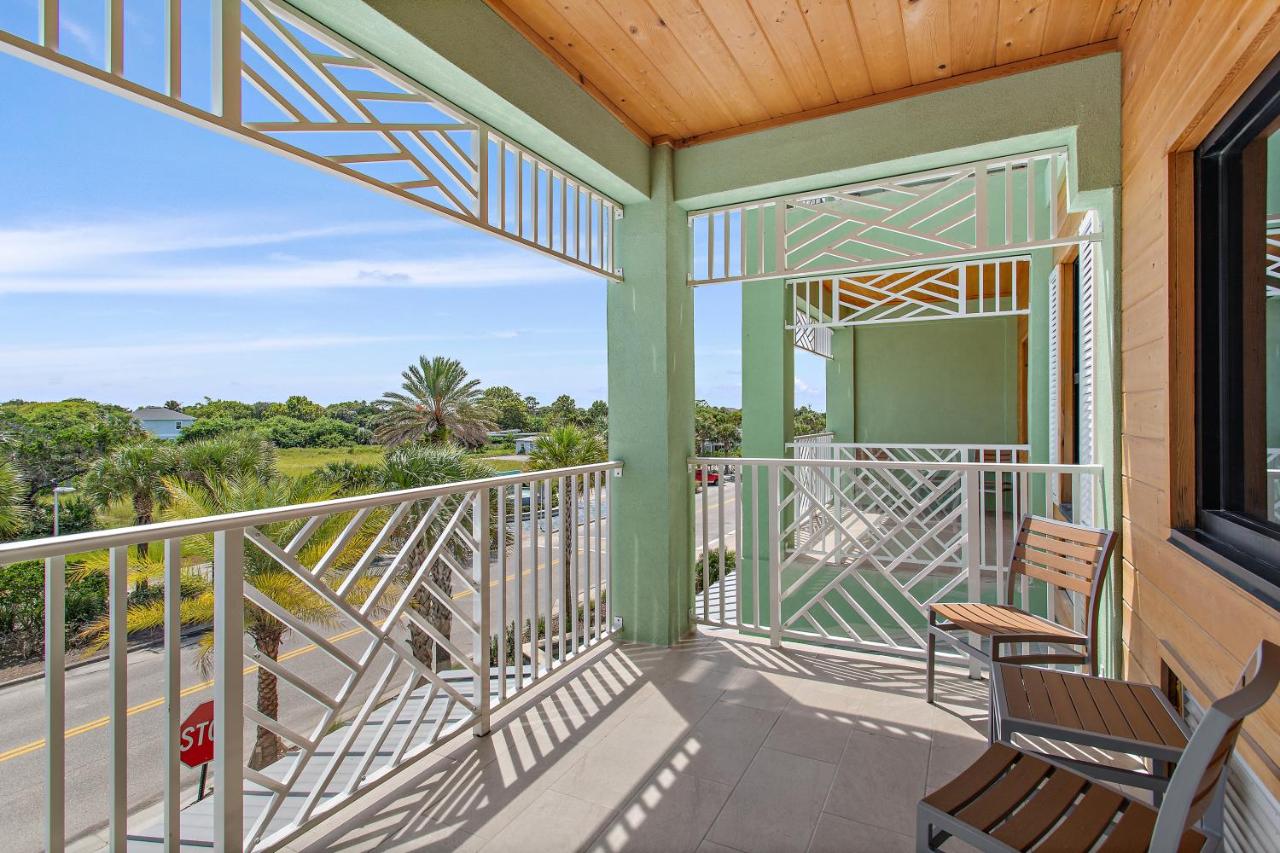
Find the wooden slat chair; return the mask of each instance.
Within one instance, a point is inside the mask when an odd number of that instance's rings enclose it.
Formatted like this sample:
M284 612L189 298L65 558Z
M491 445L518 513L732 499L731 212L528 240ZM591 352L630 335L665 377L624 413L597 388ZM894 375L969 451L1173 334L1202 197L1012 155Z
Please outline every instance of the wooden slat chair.
M998 743L990 747L967 770L920 801L917 817L917 851L932 851L953 836L983 851L1019 851L1033 849L1060 851L1195 851L1216 849L1222 840L1218 833L1227 768L1244 718L1268 701L1280 681L1280 646L1263 640L1246 669L1242 687L1212 704L1193 734L1158 811L1052 761Z
M1115 541L1114 532L1028 515L1021 524L1008 573L1005 600L1011 603L1019 576L1041 580L1054 588L1083 595L1087 630L1083 633L1007 604L991 604L976 602L929 604L926 698L932 704L934 699L936 645L939 638L961 652L985 662L1087 664L1092 675L1097 673L1096 636L1100 604L1099 591L1107 571ZM1049 644L1058 648L1035 654L1013 654L1003 650L1024 643ZM990 640L990 655L961 637L969 632Z

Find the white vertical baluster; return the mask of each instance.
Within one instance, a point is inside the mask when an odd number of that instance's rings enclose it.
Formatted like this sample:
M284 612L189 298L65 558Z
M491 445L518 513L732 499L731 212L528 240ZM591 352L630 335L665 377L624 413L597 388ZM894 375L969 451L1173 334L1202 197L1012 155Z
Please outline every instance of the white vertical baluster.
M762 479L762 468L758 465L752 465L754 479L750 495L752 504L751 547L753 562L753 627L759 628L762 624L760 608L760 601L762 596L761 581L761 559L760 510Z
M244 529L234 529L214 532L214 728L215 732L214 767L214 844L217 851L241 850L244 842L243 785L244 755L243 736L243 613Z
M181 8L182 0L167 0L165 25L166 31L165 54L166 79L165 94L179 100L182 96L182 74L181 51L182 40L181 31L182 25Z
M524 614L523 566L525 545L524 538L524 512L523 499L525 488L524 483L518 483L514 488L513 511L516 535L515 540L515 591L514 662L517 693L523 689L524 678L523 636Z
M725 510L724 506L727 489L725 482L725 477L729 469L727 465L722 465L720 471L720 478L717 493L718 498L717 511L719 550L719 574L718 597L719 616L717 623L722 626L726 625L725 614L725 589L727 582L726 547L727 530L725 523Z
M602 520L608 517L608 532L604 544L608 550L603 552L604 558L602 565L602 593L606 598L606 630L613 632L614 593L612 583L613 526L612 521L612 483L619 470L614 470L605 475L606 479L605 498L606 506L602 507L601 516Z
M544 562L546 573L544 588L543 610L545 622L544 641L544 651L545 665L548 672L554 667L555 659L553 655L553 602L555 598L555 565L553 545L554 520L552 516L553 504L550 476L542 479L543 511L546 524L544 546Z
M490 731L491 688L490 639L493 634L491 620L491 593L489 585L489 488L480 488L470 498L472 505L471 534L475 544L472 557L472 579L478 590L473 596L473 618L479 627L479 632L473 653L477 671L474 682L473 698L476 704L477 716L473 731L476 736L486 736Z
M566 569L571 570L570 581L571 590L569 610L566 614L566 620L570 628L570 645L575 656L579 652L578 637L579 626L578 613L578 603L581 586L579 578L580 568L579 552L582 544L580 526L578 520L578 497L579 475L569 475L566 479L569 490L569 518L565 530L572 530L571 545L568 555L570 565Z
M533 479L529 481L530 505L531 564L530 571L531 594L530 623L530 653L531 679L535 681L539 678L539 662L541 654L538 633L538 626L540 606L539 586L540 560L538 511L541 501L541 490L539 480Z
M767 568L770 585L770 643L775 648L780 648L782 639L782 580L781 576L782 554L781 519L781 469L779 463L770 463L768 467L768 499L769 547Z
M499 484L496 488L496 507L497 515L495 531L495 539L498 561L498 576L499 614L497 630L498 676L499 702L503 702L507 699L508 663L506 645L508 618L508 598L509 592L507 568L508 564L506 539L508 534L507 511L507 487Z
M703 576L702 581L702 604L701 615L703 620L710 622L710 609L709 598L710 574L709 557L710 549L708 500L710 500L710 467L702 464L699 468L701 473L702 487L701 498L701 540Z
M127 791L128 771L127 758L129 746L127 737L128 591L128 546L111 547L109 554L108 591L110 709L109 714L109 776L108 783L110 808L109 825L109 850L124 851L126 842L128 806Z
M41 45L55 52L59 50L59 36L60 32L59 17L59 0L39 0L39 36Z
M45 559L45 633L46 767L46 784L47 806L45 833L45 849L51 853L63 850L65 843L65 557L59 556Z
M215 0L212 37L213 51L213 88L212 109L226 125L238 127L242 121L241 110L241 75L242 71L241 50L241 0Z
M982 249L988 244L989 218L987 195L987 179L988 173L986 164L980 164L975 167L974 178L975 202L975 235L977 248Z
M963 472L962 479L964 495L963 522L968 592L968 598L972 601L980 601L981 587L980 556L980 538L979 531L982 520L979 515L980 481L980 472L971 469ZM970 656L969 673L971 678L978 678L980 671L978 661ZM979 643L980 639L971 635L970 640L976 647Z
M598 472L591 472L584 475L585 491L585 541L584 545L585 565L584 624L584 635L588 645L600 636L598 620L598 557L592 546L593 531L598 529L595 519L596 502L598 501Z
M164 740L164 844L166 853L177 853L179 848L181 795L180 782L179 742L181 718L181 577L182 539L169 539L164 542L164 668L165 722L166 736Z
M107 5L106 28L106 70L115 75L122 76L124 72L124 0L108 0Z

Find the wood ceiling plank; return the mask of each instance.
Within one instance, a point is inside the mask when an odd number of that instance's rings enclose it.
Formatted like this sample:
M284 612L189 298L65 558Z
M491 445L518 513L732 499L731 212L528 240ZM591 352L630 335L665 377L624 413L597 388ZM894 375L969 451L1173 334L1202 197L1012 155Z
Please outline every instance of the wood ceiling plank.
M577 70L580 77L609 95L610 99L629 115L652 136L661 133L670 133L673 127L688 128L671 106L634 86L626 75L618 72L606 57L600 53L587 37L577 31L552 4L543 0L506 0L505 7L520 18L532 30L540 35L546 44ZM506 17L501 4L490 3L497 13Z
M807 20L809 30L838 102L870 95L873 91L867 67L847 0L801 0L800 7Z
M711 21L696 0L649 0L649 4L714 86L718 87L741 124L766 118L770 115L766 105L757 95L746 76L739 67Z
M1116 0L1051 0L1048 11L1040 53L1051 53L1089 43L1093 40L1094 24L1105 7L1114 7Z
M806 109L836 102L836 97L817 48L796 0L748 0L786 74L793 90Z
M998 65L1030 58L1039 55L1045 27L1048 17L1047 12L1048 0L1001 0L999 14L996 59Z
M643 55L652 59L658 71L669 86L681 92L687 101L717 125L739 125L760 117L761 113L745 111L740 114L732 108L720 89L707 77L699 63L695 62L671 31L666 22L645 0L595 0Z
M800 100L791 87L785 72L764 35L749 5L743 0L700 0L700 4L738 65L749 81L760 100L765 103L771 117L783 116L803 110Z
M951 76L953 72L951 59L952 47L950 31L950 0L899 0L909 66L912 83L919 84Z
M1142 0L1107 0L1100 11L1091 34L1091 40L1098 41L1113 38L1118 38L1125 34L1132 25L1142 4ZM1108 7L1111 8L1108 16Z
M996 64L996 44L998 32L999 0L952 0L950 7L951 69L954 74L964 74L992 67Z
M851 0L854 20L874 91L878 93L906 87L912 85L902 18L897 0Z
M637 50L626 33L595 0L546 0L547 4L558 11L562 17L589 40L614 69L628 79L643 93L667 106L679 122L690 128L715 126L717 122L707 120L706 112L700 112L698 104L686 96L686 89L669 84L659 67L660 58L648 56L644 51Z

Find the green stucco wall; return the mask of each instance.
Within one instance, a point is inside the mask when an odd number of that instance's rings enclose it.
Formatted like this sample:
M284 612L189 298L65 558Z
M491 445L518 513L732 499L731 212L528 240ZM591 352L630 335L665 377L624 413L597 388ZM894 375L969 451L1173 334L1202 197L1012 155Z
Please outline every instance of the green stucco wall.
M854 339L854 408L857 412L856 441L878 443L1014 443L1017 439L1017 320L1011 317L862 326L857 329Z
M856 373L855 352L856 328L847 327L832 330L832 358L828 359L825 366L826 410L826 425L836 442L854 442L856 434L856 408L854 400L854 385Z

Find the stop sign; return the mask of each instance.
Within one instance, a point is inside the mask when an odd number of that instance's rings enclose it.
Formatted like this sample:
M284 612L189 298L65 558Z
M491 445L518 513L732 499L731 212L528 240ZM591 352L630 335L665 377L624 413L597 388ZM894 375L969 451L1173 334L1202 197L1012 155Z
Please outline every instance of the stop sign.
M199 705L180 725L179 736L180 751L179 756L182 763L190 767L196 767L212 761L214 752L214 702L210 700Z

